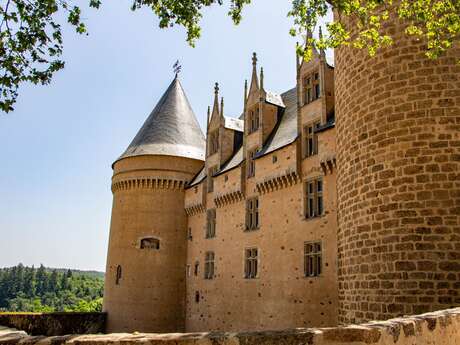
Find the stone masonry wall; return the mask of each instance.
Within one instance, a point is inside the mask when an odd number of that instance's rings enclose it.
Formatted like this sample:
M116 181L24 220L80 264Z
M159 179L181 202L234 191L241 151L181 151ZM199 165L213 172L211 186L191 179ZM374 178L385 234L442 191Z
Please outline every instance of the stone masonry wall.
M106 313L82 313L57 312L53 313L0 313L0 325L8 327L15 328L25 331L29 334L34 335L43 335L52 336L76 333L84 334L95 333L102 333L105 331L106 317Z
M352 323L375 319L385 319L405 314L414 314L460 305L460 162L460 65L456 63L460 56L459 45L437 60L431 61L424 56L424 44L404 36L404 25L395 20L386 29L395 39L395 45L370 58L365 51L341 48L336 51L336 109L338 188L339 319L343 323Z
M25 344L52 344L56 345L67 344L95 345L122 344L128 345L133 344L188 345L257 345L296 345L300 344L319 345L408 345L460 345L460 308L427 314L346 327L322 328L300 328L292 330L257 332L235 333L223 333L149 334L141 333L129 334L125 333L100 335L71 335L51 337L31 337L24 333L9 329L3 329L0 325L0 345Z

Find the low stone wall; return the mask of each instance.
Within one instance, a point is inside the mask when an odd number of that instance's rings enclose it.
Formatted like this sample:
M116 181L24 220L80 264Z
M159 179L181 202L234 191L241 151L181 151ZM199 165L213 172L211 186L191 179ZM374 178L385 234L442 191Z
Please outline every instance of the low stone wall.
M21 344L50 344L99 345L120 344L127 345L134 344L189 345L307 345L368 345L460 345L460 307L448 310L401 318L344 327L324 328L312 328L277 331L233 333L143 334L138 333L130 334L80 335L71 335L47 337L43 336L30 336L25 333L12 329L0 329L0 345ZM99 321L98 314L94 314L95 319ZM50 314L43 314L37 318L44 317ZM85 323L90 319L86 316ZM3 321L0 317L0 326ZM72 320L71 315L67 320Z
M81 334L102 333L105 331L106 313L94 313L58 312L56 313L0 313L0 325L5 327L14 328L25 332L31 335L37 335L52 336L70 334Z

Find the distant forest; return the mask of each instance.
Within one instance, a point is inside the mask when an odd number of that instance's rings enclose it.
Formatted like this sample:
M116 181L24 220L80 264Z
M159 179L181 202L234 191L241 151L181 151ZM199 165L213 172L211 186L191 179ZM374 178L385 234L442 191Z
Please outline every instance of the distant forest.
M13 312L38 312L71 311L89 312L102 310L102 303L104 280L104 273L93 271L84 271L65 269L55 269L47 268L42 265L39 268L29 267L20 264L16 266L8 268L0 268L0 312L10 311Z

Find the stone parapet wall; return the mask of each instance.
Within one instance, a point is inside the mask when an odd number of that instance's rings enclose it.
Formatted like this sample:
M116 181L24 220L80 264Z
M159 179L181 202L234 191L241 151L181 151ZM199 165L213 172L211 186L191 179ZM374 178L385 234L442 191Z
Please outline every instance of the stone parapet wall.
M460 308L447 310L378 322L342 327L293 329L295 330L234 333L223 333L153 334L138 333L130 334L124 333L100 335L72 335L49 337L33 337L13 329L9 330L0 329L0 345L20 344L82 344L91 345L122 344L126 345L133 344L209 345L262 345L267 344L297 345L301 344L318 345L362 345L366 344L381 345L455 345L460 344Z
M0 325L6 327L14 328L26 332L31 335L37 335L54 336L68 334L80 334L101 333L105 331L106 313L84 313L58 312L56 313L0 313Z

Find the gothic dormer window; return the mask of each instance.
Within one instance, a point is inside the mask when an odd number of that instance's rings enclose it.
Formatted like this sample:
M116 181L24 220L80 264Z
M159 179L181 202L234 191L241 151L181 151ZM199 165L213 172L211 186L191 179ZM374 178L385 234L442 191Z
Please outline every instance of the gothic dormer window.
M219 135L218 130L213 131L215 132L210 133L210 139L209 146L210 144L209 151L209 155L212 155L218 152L219 146Z
M257 107L254 109L249 111L248 116L249 114L249 134L250 134L258 130L259 126L259 108Z

